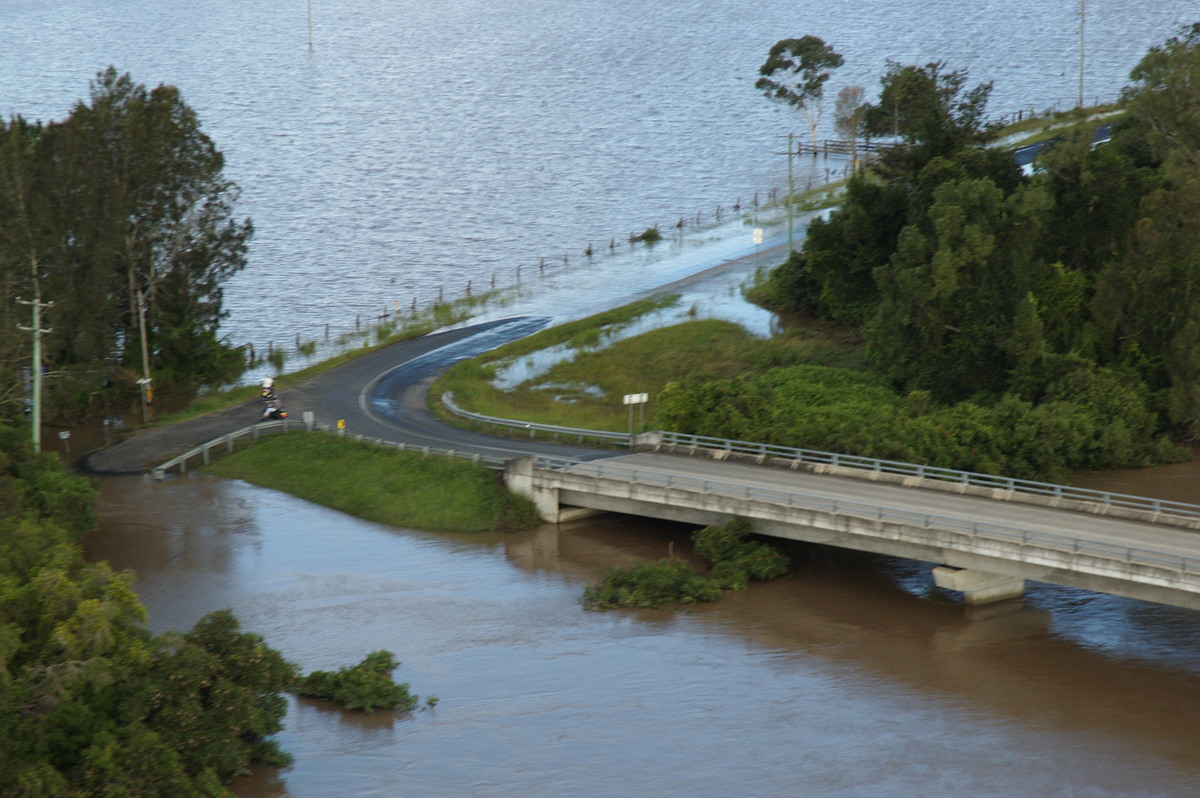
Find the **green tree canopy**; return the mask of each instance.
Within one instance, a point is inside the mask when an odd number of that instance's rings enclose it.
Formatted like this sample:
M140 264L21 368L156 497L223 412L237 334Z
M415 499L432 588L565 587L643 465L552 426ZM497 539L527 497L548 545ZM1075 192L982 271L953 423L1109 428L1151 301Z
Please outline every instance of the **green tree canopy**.
M824 85L831 75L831 71L844 63L844 58L818 37L807 35L798 39L786 39L778 41L771 47L767 59L760 68L755 87L772 100L786 104L801 112L809 123L814 147L817 142L817 130L822 112Z
M146 334L156 373L171 377L166 387L186 391L203 382L227 380L241 371L241 354L219 340L223 282L243 267L252 224L232 217L238 189L222 175L225 162L176 88L162 85L150 90L110 67L96 76L87 102L80 101L64 121L33 125L17 117L0 125L0 276L7 289L4 317L15 317L21 309L11 304L18 295L54 302L44 321L53 331L45 337L42 366L57 376L47 386L58 406L77 405L108 385L132 384L142 365L139 296L144 303ZM30 365L28 345L0 333L0 369L9 374Z

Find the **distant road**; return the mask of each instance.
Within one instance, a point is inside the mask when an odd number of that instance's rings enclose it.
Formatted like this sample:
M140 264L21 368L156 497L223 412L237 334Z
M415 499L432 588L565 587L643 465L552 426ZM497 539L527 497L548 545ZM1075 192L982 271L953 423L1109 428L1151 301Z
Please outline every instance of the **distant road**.
M1044 146L1057 140L1056 138L1019 147L1013 150L1014 158L1019 166L1023 168L1030 166L1037 155ZM1096 128L1093 139L1093 146L1107 142L1111 136L1112 128L1111 124L1105 124Z

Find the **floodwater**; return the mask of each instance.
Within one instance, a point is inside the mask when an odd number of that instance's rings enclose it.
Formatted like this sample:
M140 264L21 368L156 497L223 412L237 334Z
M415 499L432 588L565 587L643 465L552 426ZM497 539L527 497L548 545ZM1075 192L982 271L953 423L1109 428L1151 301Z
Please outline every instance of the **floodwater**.
M159 483L136 477L102 478L101 528L87 540L89 555L135 571L153 629L186 628L207 612L226 606L306 671L353 664L370 651L387 648L403 662L396 675L420 695L440 698L436 708L401 716L348 714L323 703L292 699L280 743L297 757L292 768L260 772L233 785L240 796L479 795L739 795L908 796L917 795L1193 796L1200 793L1200 752L1194 744L1200 705L1200 630L1193 612L1063 588L1035 584L1023 601L969 610L931 586L928 564L796 546L794 575L687 610L589 613L577 601L600 567L687 551L688 527L611 515L517 534L468 536L387 528L236 481L194 475Z
M812 33L828 41L847 61L830 79L820 135L833 138L832 100L844 85L860 85L872 99L889 59L913 65L943 59L949 68L969 70L971 84L993 81L992 114L1074 107L1079 90L1080 24L1078 0L862 0L850 4L815 0L534 0L427 2L416 0L322 0L279 2L164 0L6 0L0 4L0 114L47 120L65 118L96 72L112 65L145 84L174 83L226 158L226 174L243 189L237 212L256 224L247 268L227 285L225 331L233 343L284 348L367 326L378 316L445 299L521 282L519 306L495 313L570 316L616 304L629 294L677 279L662 262L668 247L629 247L627 236L657 225L669 239L682 219L690 239L716 237L750 243L760 207L787 181L783 136L808 134L802 117L765 99L752 85L772 43ZM1085 103L1114 99L1139 57L1197 16L1195 0L1087 0L1084 21ZM844 168L842 160L798 159L794 179L802 187ZM558 301L583 284L592 291L587 304Z

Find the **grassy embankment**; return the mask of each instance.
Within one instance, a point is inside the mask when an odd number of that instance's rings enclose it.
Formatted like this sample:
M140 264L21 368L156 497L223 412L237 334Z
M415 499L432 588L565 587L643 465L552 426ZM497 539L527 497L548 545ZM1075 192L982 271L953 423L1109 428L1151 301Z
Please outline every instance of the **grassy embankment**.
M362 518L399 527L456 532L502 531L531 528L539 522L532 503L505 491L498 474L463 460L401 452L321 433L300 433L269 438L214 463L208 469L223 477L243 479L254 484L278 490Z
M641 301L543 331L454 366L436 381L430 392L430 407L448 419L437 400L444 391L453 391L460 406L482 415L589 429L623 431L628 427L628 409L621 400L626 393L648 393L651 397L644 416L651 419L654 398L669 382L728 378L772 367L805 363L859 369L864 367L860 346L842 332L828 328L792 328L769 339L756 338L735 323L718 320L695 320L652 330L633 337L620 338L622 331L643 317L679 300L672 294ZM502 390L493 383L505 368L537 364L540 360L554 360L547 369Z

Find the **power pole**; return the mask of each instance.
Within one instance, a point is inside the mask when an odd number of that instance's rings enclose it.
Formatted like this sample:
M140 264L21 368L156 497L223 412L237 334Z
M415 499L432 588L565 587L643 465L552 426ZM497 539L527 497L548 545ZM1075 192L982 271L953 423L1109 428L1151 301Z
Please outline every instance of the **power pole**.
M40 452L41 402L42 375L41 362L41 346L40 341L41 335L52 332L52 328L41 328L41 315L42 309L51 307L53 302L41 303L39 287L35 294L36 300L27 301L17 298L17 303L32 306L32 326L26 327L18 325L17 329L33 333L33 347L31 371L33 389L32 404L32 442L36 452Z
M1084 84L1085 50L1084 28L1085 16L1085 0L1079 0L1079 65L1078 88L1078 103L1077 107L1081 109L1084 107Z
M148 343L145 318L144 291L140 290L137 293L137 304L143 371L143 377L138 380L141 390L143 425L149 422L149 405L153 401L152 382L149 371Z
M794 189L793 174L794 134L790 133L786 134L787 141L788 187L788 195L786 201L787 205L788 237L788 253L791 254L793 250L793 209Z

